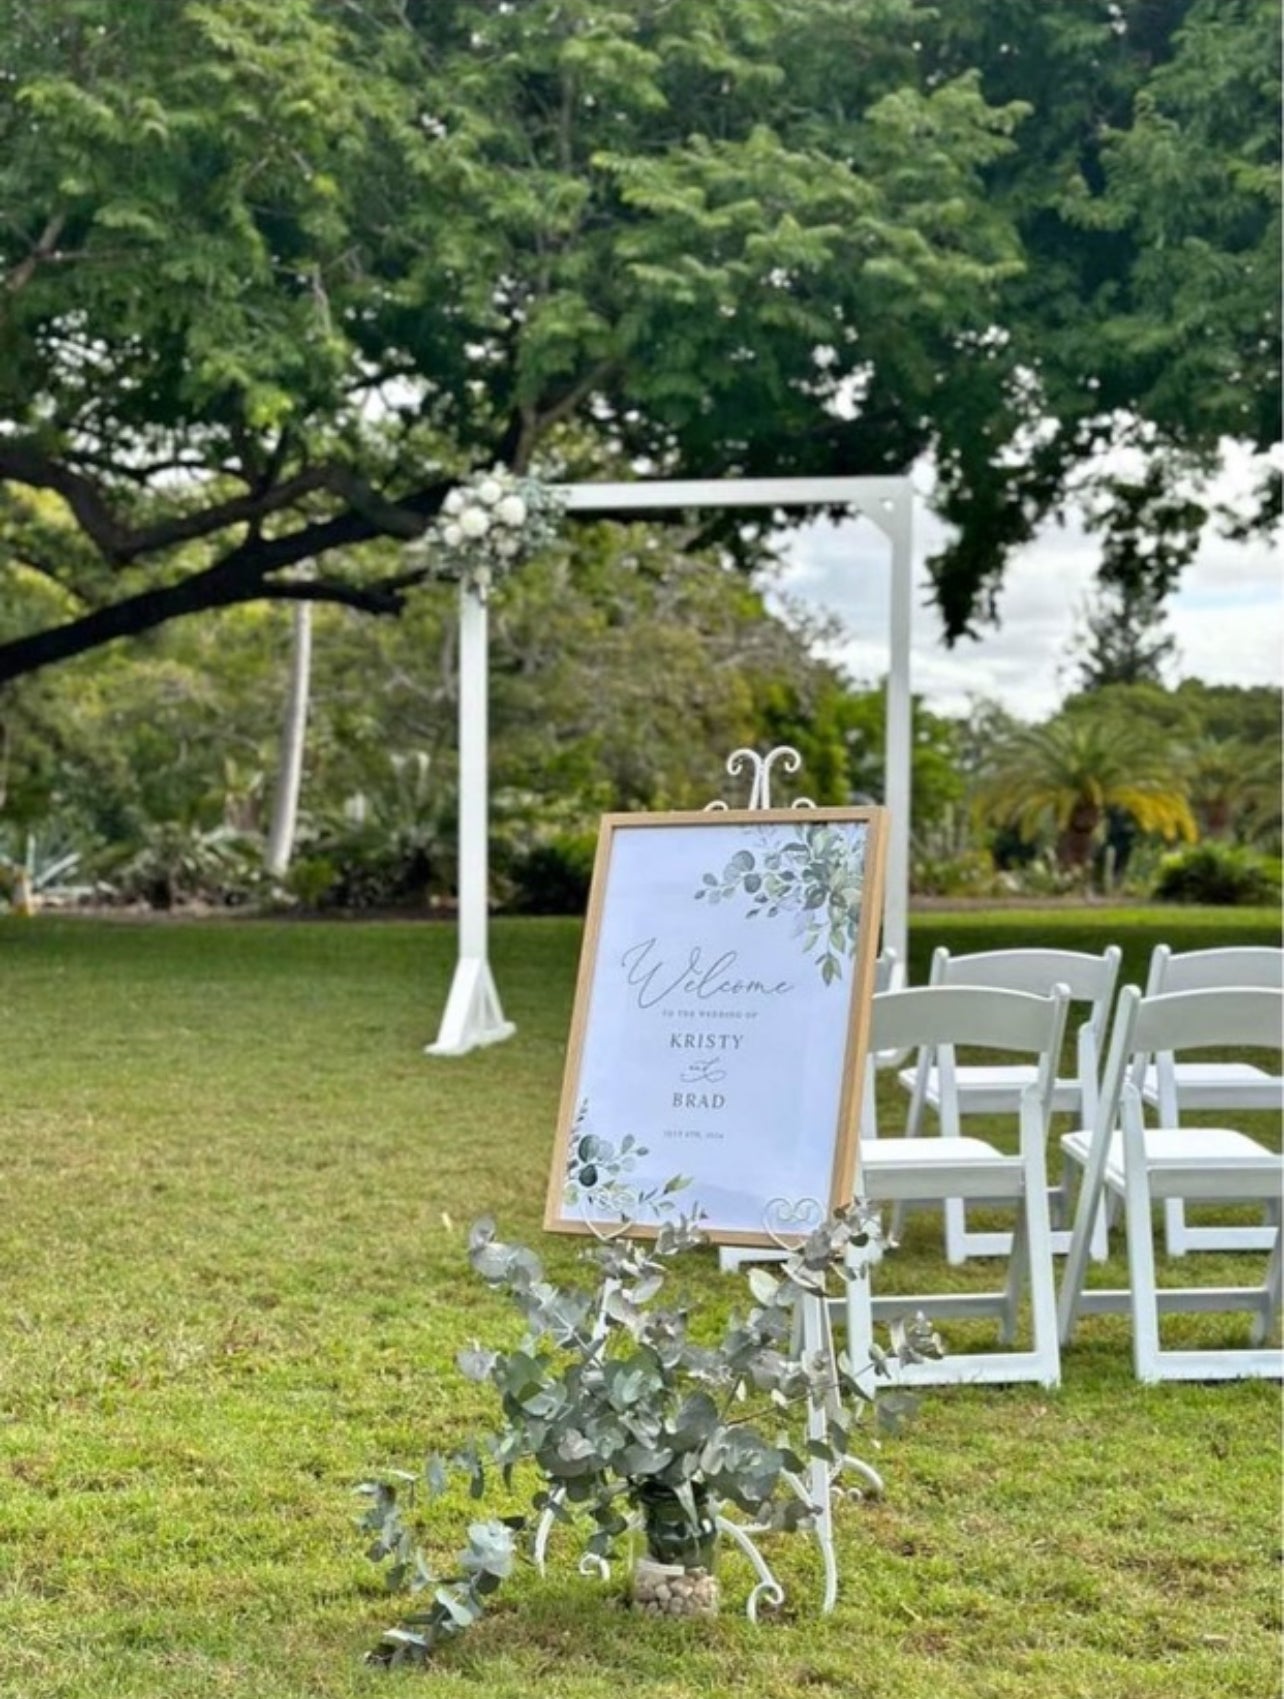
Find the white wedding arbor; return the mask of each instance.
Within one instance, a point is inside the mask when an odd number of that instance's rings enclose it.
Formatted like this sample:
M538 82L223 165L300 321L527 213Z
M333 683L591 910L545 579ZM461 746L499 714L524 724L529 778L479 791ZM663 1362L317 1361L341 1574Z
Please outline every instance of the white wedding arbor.
M889 541L891 577L885 759L885 802L890 817L882 941L905 962L908 906L912 724L910 657L912 578L912 487L908 476L820 477L575 483L555 488L566 513L607 519L669 509L844 507L875 525ZM511 1036L515 1026L505 1019L488 958L488 625L485 595L461 586L460 612L458 953L453 978L437 1037L425 1050L432 1056L456 1056Z

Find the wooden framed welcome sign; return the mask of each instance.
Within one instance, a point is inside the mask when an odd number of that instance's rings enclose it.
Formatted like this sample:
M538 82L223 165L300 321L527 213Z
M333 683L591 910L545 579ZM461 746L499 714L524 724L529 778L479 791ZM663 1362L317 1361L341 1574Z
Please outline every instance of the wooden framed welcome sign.
M764 1227L772 1201L813 1199L830 1208L850 1199L882 902L885 812L879 809L813 809L607 815L601 822L544 1224L551 1230L582 1232L630 1223L638 1234L654 1234L668 1210L701 1211L701 1228L713 1243L749 1245L772 1243Z

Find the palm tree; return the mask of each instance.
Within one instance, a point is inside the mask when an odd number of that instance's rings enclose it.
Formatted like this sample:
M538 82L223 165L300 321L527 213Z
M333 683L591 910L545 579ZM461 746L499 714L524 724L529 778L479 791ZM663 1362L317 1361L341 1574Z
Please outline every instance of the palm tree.
M995 749L973 803L979 818L990 825L1013 825L1027 840L1049 830L1055 832L1057 860L1064 868L1086 870L1102 836L1108 808L1128 814L1142 831L1194 841L1198 834L1184 788L1166 751L1150 736L1116 722L1076 715L1057 718L1041 726L1020 729Z
M1183 755L1190 800L1203 836L1251 841L1257 829L1268 828L1278 816L1280 791L1280 764L1278 747L1255 747L1238 738L1202 738L1186 744Z

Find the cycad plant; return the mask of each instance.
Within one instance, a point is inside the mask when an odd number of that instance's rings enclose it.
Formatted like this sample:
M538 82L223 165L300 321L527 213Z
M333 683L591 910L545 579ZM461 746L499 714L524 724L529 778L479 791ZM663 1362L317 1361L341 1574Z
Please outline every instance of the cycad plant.
M1239 738L1202 738L1187 743L1182 764L1187 774L1191 803L1203 837L1251 842L1278 823L1280 806L1280 756L1278 746L1255 747Z
M1195 841L1198 835L1184 785L1165 747L1142 730L1111 720L1063 716L1040 726L1022 728L996 748L973 801L979 819L985 824L1014 826L1027 841L1052 832L1059 865L1085 872L1103 835L1108 808L1130 815L1142 831L1156 833L1167 841Z

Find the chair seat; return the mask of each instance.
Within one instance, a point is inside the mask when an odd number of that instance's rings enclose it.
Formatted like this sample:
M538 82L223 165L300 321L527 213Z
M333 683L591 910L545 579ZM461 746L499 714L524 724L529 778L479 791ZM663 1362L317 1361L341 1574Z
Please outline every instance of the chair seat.
M939 1166L943 1162L997 1160L1006 1164L1014 1164L1019 1160L1013 1156L1006 1156L987 1141L971 1136L945 1137L932 1136L917 1139L901 1138L877 1138L866 1141L862 1149L862 1161L866 1166L900 1164Z
M956 1093L960 1113L992 1113L1015 1112L1026 1089L1037 1081L1037 1071L1033 1066L968 1064L955 1069ZM1073 1077L1059 1078L1054 1082L1051 1108L1059 1112L1070 1112L1079 1108L1082 1093L1079 1081ZM925 1102L936 1110L940 1108L941 1096L938 1072L933 1068L928 1075L925 1088ZM912 1092L915 1084L915 1070L902 1069L897 1077L905 1089Z
M1283 1082L1255 1065L1242 1062L1195 1061L1173 1064L1172 1072L1179 1102L1184 1109L1270 1109L1278 1105ZM1143 1102L1153 1107L1160 1103L1160 1094L1157 1068L1152 1063L1147 1070L1142 1087Z
M1020 1195L1024 1185L1024 1167L1020 1157L1007 1156L983 1140L971 1137L870 1139L861 1148L859 1189L873 1200L926 1198L937 1199L944 1195L974 1198L1012 1198Z
M1216 1196L1226 1200L1263 1195L1263 1186L1278 1185L1284 1176L1284 1160L1236 1129L1199 1127L1172 1129L1145 1129L1144 1145L1151 1192L1155 1197L1186 1195L1183 1180L1196 1182L1200 1197L1210 1200ZM1117 1128L1110 1138L1104 1176L1105 1184L1121 1196L1125 1186L1123 1136ZM1082 1129L1063 1136L1062 1147L1073 1159L1086 1166L1092 1134Z

